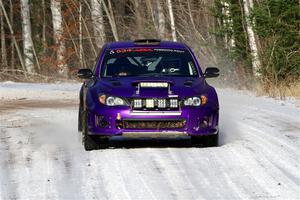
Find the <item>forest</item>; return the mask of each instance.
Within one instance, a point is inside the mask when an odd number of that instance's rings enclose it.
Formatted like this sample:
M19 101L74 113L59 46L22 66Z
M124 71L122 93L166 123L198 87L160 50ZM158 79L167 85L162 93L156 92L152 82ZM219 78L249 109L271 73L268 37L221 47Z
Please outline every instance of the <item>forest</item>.
M271 96L279 95L284 97L288 91L299 87L300 67L300 0L290 0L0 0L0 21L1 47L0 80L29 81L29 82L74 79L78 68L93 68L96 58L103 44L111 41L132 40L144 38L158 38L164 40L172 40L186 43L195 51L201 63L203 69L210 66L220 67L222 75L218 82L223 85L229 85L239 88L258 89Z

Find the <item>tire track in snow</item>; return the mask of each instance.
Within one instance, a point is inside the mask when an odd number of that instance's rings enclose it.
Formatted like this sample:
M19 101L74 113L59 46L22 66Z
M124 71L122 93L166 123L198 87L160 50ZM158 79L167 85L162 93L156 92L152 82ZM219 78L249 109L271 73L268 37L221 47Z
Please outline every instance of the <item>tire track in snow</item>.
M139 174L146 184L153 194L155 194L155 198L160 199L174 199L174 196L170 193L172 193L173 189L168 183L165 177L164 173L156 161L153 157L153 153L158 153L162 150L160 149L153 149L153 151L152 152L149 148L145 148L142 152L141 149L133 149L129 155L138 169Z
M121 153L124 157L124 159L122 159L121 166L120 166L122 170L123 174L125 180L127 180L126 185L126 187L132 197L132 199L157 199L154 193L149 186L147 182L146 178L141 175L141 170L140 166L137 166L140 164L140 160L135 156L137 152L136 150L132 149L126 149ZM148 160L146 155L142 158ZM147 167L149 166L144 166Z
M282 124L273 123L277 120L278 116L283 123L280 115L276 116L268 116L267 113L259 113L255 114L245 110L244 106L240 106L237 110L237 105L231 105L226 108L232 108L233 113L228 112L224 112L227 118L231 118L233 123L237 126L239 134L242 139L238 143L245 143L248 150L252 152L252 157L257 159L257 164L262 168L263 174L271 177L270 179L272 183L279 183L287 185L287 187L283 186L274 186L277 190L279 195L284 195L285 198L296 197L300 197L300 188L296 177L299 177L299 143L286 140L285 136L279 131ZM244 116L246 120L237 119L237 116ZM248 110L254 109L250 106L247 106ZM280 188L285 188L288 192L287 192ZM268 131L271 127L272 132ZM265 168L266 164L269 168ZM287 171L289 175L285 175ZM289 118L291 119L296 120L295 118ZM251 118L248 118L249 114ZM291 195L290 197L287 193Z
M261 153L267 158L274 163L277 163L277 165L281 165L284 168L288 168L286 169L290 172L294 172L295 176L299 175L298 170L299 172L299 159L300 155L299 150L296 150L291 152L289 146L287 146L283 144L276 144L273 140L268 137L262 137L260 136L262 131L255 128L249 125L244 125L242 126L247 127L247 136L251 142L252 143L249 144L254 145L253 149L258 149L261 151L259 152L254 152L257 153ZM253 154L256 155L258 154Z
M299 191L300 176L299 171L299 153L297 156L297 152L294 152L294 154L290 154L290 153L285 151L285 146L275 146L266 139L259 137L254 136L254 140L255 142L247 144L250 146L247 148L253 151L253 156L254 158L257 154L261 154L260 157L266 158L272 165L277 172L276 174L278 174L277 178L282 180L277 182L287 183L290 187L286 189L292 189L296 192ZM282 173L282 169L292 175L286 176L286 173ZM249 135L254 134L249 131ZM268 170L264 171L268 173ZM295 177L292 180L291 177ZM254 130L252 129L249 127L250 130ZM259 152L256 151L259 149ZM273 152L275 151L276 153Z
M192 190L193 186L188 182L184 181L180 175L179 174L177 166L176 168L176 163L173 159L168 156L168 151L164 150L159 154L153 154L154 159L159 167L159 168L163 170L165 176L167 181L171 188L173 188L173 192L172 193L175 199L194 199L193 194L191 193L195 192Z
M111 169L107 168L107 164L108 160L105 154L95 155L95 152L82 152L81 154L82 158L79 162L79 169L82 174L81 185L81 190L85 199L120 199L116 197L118 196L114 196L114 190L110 190L112 183L113 185L114 176L109 173Z
M182 177L183 181L190 187L192 188L191 193L192 199L202 199L205 197L200 193L198 191L199 184L196 184L191 181L187 174L187 170L190 170L188 169L183 167L182 165L183 164L179 162L178 155L175 155L173 149L167 148L169 156L174 162L177 170L179 174L177 175L180 177ZM184 152L187 149L183 149ZM188 153L186 156L190 156Z
M200 149L194 148L189 151L178 151L177 153L178 161L185 170L189 180L197 187L197 191L206 199L235 199L240 198L234 190L226 179L226 175L223 170L222 163L223 161L219 159L219 153L226 153L225 149L214 151L210 148L207 149L203 148ZM232 191L231 193L227 193L226 191ZM210 189L213 188L213 191ZM215 148L212 149L216 150Z
M14 165L15 159L15 155L11 152L11 148L9 143L8 141L10 137L8 136L7 132L8 131L3 128L1 128L0 133L1 148L0 153L0 167L1 171L0 176L0 185L1 183L0 191L1 197L0 199L17 199L18 197L17 190L16 192L17 182L13 179L13 174L12 165ZM1 118L1 125L4 124L4 123Z

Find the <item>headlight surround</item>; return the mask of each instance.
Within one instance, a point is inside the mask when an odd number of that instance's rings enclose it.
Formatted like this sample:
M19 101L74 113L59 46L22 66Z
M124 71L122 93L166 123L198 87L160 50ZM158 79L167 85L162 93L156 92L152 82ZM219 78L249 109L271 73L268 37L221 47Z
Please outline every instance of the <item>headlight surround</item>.
M185 99L184 101L184 105L187 106L196 106L205 105L207 102L207 97L204 95L199 96L201 97L194 96L196 97L190 97Z
M99 102L102 104L109 106L116 106L127 105L126 101L119 97L111 96L107 96L104 94L103 94L99 96Z

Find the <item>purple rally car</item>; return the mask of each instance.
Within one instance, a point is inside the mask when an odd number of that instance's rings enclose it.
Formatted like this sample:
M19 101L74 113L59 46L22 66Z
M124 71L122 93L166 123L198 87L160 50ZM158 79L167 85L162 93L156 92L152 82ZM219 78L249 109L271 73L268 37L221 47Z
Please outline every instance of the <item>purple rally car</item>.
M219 104L215 89L208 84L205 79L218 76L220 71L216 68L209 68L203 73L195 56L189 47L182 43L149 39L109 43L104 45L98 58L94 71L87 69L79 69L78 77L85 79L80 92L79 120L78 128L82 133L83 144L86 150L90 150L107 147L109 138L113 136L132 136L145 137L160 136L164 137L175 136L191 136L192 143L196 144L200 143L206 146L218 146L218 138Z

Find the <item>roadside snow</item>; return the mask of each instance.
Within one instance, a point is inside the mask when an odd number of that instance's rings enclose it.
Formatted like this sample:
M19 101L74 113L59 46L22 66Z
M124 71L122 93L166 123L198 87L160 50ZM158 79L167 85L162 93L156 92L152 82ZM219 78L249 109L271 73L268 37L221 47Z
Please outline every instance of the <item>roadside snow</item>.
M0 199L153 199L300 199L300 109L295 106L294 100L280 101L264 97L258 97L248 92L229 89L218 89L220 101L220 112L221 146L216 148L198 148L190 146L189 140L135 140L113 139L110 143L110 149L89 152L85 152L78 139L77 128L77 107L72 105L67 107L52 106L36 107L31 104L21 108L17 107L0 112ZM44 84L0 83L0 100L17 99L21 97L39 101L48 99L71 98L77 100L78 96L79 84Z
M59 84L55 83L51 84L23 83L18 83L9 81L7 82L0 82L0 99L11 100L16 100L20 99L25 100L43 100L66 99L74 99L78 97L79 89L81 85L80 83L65 83Z

